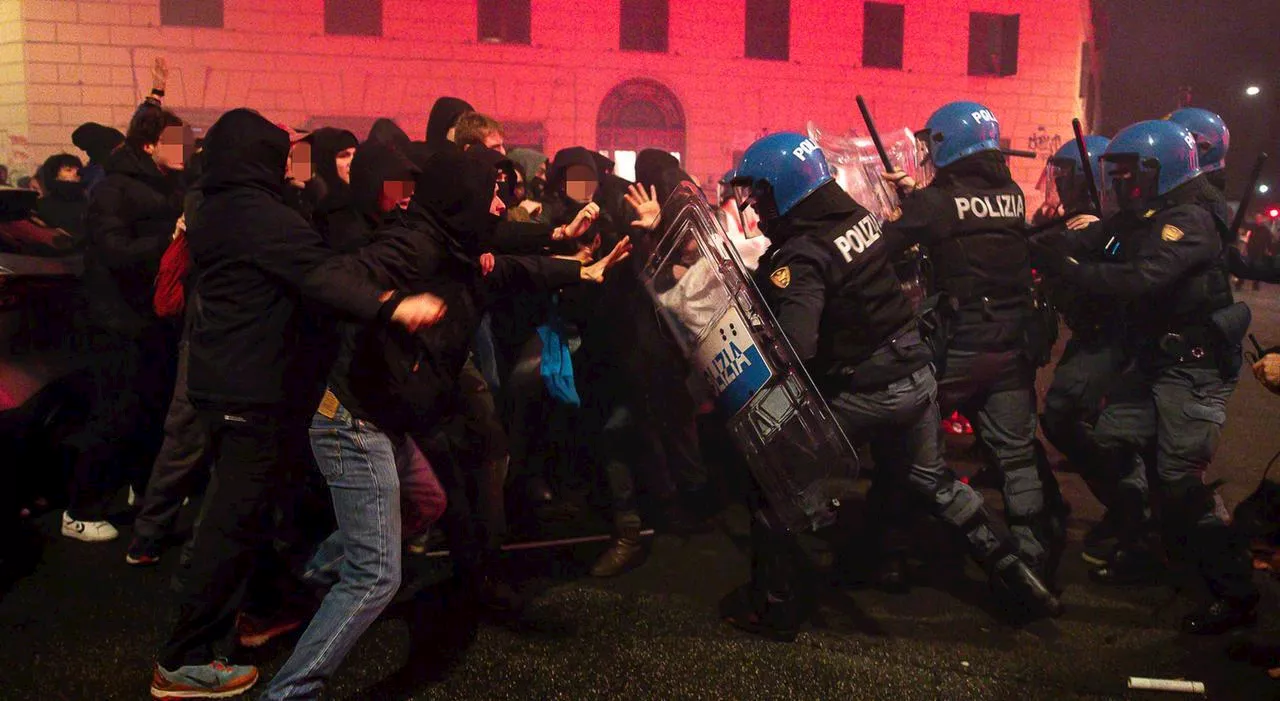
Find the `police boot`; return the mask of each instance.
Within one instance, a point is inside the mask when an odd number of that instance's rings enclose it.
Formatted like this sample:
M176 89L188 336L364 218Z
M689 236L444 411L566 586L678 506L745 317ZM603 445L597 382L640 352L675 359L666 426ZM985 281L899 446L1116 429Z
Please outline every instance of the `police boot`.
M1063 605L1045 584L1043 580L1021 559L1011 557L1011 562L1000 567L993 573L991 581L993 587L1008 606L1007 611L1019 617L1025 617L1033 619L1048 617L1056 618L1064 612Z
M1225 524L1202 524L1194 527L1188 535L1187 544L1197 555L1199 569L1214 597L1212 602L1184 617L1181 628L1185 633L1208 635L1221 634L1256 621L1256 610L1260 594L1253 580L1252 558L1247 547L1247 540L1232 526Z
M639 523L619 526L617 536L608 550L603 553L590 570L591 576L604 578L617 576L637 567L646 560L646 552L641 538Z

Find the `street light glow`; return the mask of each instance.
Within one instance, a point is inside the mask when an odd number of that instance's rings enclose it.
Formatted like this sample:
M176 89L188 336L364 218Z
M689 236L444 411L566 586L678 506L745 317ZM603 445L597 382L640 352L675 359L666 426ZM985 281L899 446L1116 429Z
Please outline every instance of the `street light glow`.
M1267 184L1260 184L1257 189L1259 194L1264 194L1268 193L1270 189Z
M1249 86L1245 91L1247 96L1256 96L1261 93L1261 89L1257 86Z

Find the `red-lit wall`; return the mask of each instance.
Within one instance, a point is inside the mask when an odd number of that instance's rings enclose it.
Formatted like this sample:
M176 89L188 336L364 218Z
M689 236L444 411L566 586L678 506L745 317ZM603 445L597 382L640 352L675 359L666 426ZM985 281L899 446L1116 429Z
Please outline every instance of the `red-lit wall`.
M1026 190L1034 189L1046 152L1070 136L1070 119L1083 113L1080 95L1082 45L1090 36L1088 0L905 0L904 70L861 69L862 2L792 0L790 62L744 60L744 3L739 0L670 0L670 53L652 54L619 51L619 1L532 0L532 46L478 44L475 2L452 0L385 0L382 38L324 36L322 0L226 0L223 30L159 26L158 0L69 1L65 0L0 0L0 66L19 53L25 79L10 88L0 79L1 130L0 160L18 158L12 137L28 141L26 162L14 163L16 171L28 170L49 154L69 147L70 130L87 120L123 127L150 83L150 64L156 55L166 55L173 71L166 103L197 123L207 123L228 107L251 106L278 120L299 126L316 115L395 118L414 138L421 138L430 104L439 95L457 95L499 119L543 124L548 150L575 144L594 146L601 102L612 87L631 78L649 78L664 84L679 100L686 120L686 168L698 178L714 178L729 166L732 156L765 130L803 129L811 119L828 132L860 127L853 96L866 95L881 127L920 126L933 108L956 98L983 101L998 115L1012 146L1040 151L1040 162L1015 161L1015 173ZM1005 79L967 76L969 12L1020 14L1019 74ZM20 6L21 43L4 43L6 22L16 23ZM27 110L10 109L6 103L23 101Z

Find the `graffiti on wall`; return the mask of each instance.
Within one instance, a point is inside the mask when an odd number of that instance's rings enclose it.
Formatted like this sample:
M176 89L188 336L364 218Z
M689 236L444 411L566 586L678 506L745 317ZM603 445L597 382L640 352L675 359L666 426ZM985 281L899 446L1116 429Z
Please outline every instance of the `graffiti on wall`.
M1054 154L1063 145L1063 137L1058 134L1050 134L1044 125L1040 125L1034 133L1028 137L1027 144L1027 149L1033 151L1046 159Z

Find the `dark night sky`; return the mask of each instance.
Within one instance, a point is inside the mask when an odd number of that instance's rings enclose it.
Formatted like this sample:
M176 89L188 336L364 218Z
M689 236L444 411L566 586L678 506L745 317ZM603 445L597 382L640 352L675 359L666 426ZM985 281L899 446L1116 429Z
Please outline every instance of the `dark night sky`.
M1192 91L1192 105L1220 113L1231 130L1232 140L1228 160L1228 198L1238 200L1257 153L1265 149L1271 157L1263 178L1271 187L1271 193L1260 198L1268 202L1280 202L1280 63L1280 0L1097 0L1102 12L1097 18L1103 39L1102 120L1099 131L1108 137L1124 126L1145 119L1161 118L1178 106L1178 87L1189 86ZM1263 91L1258 97L1246 97L1244 90L1249 85L1258 85Z

